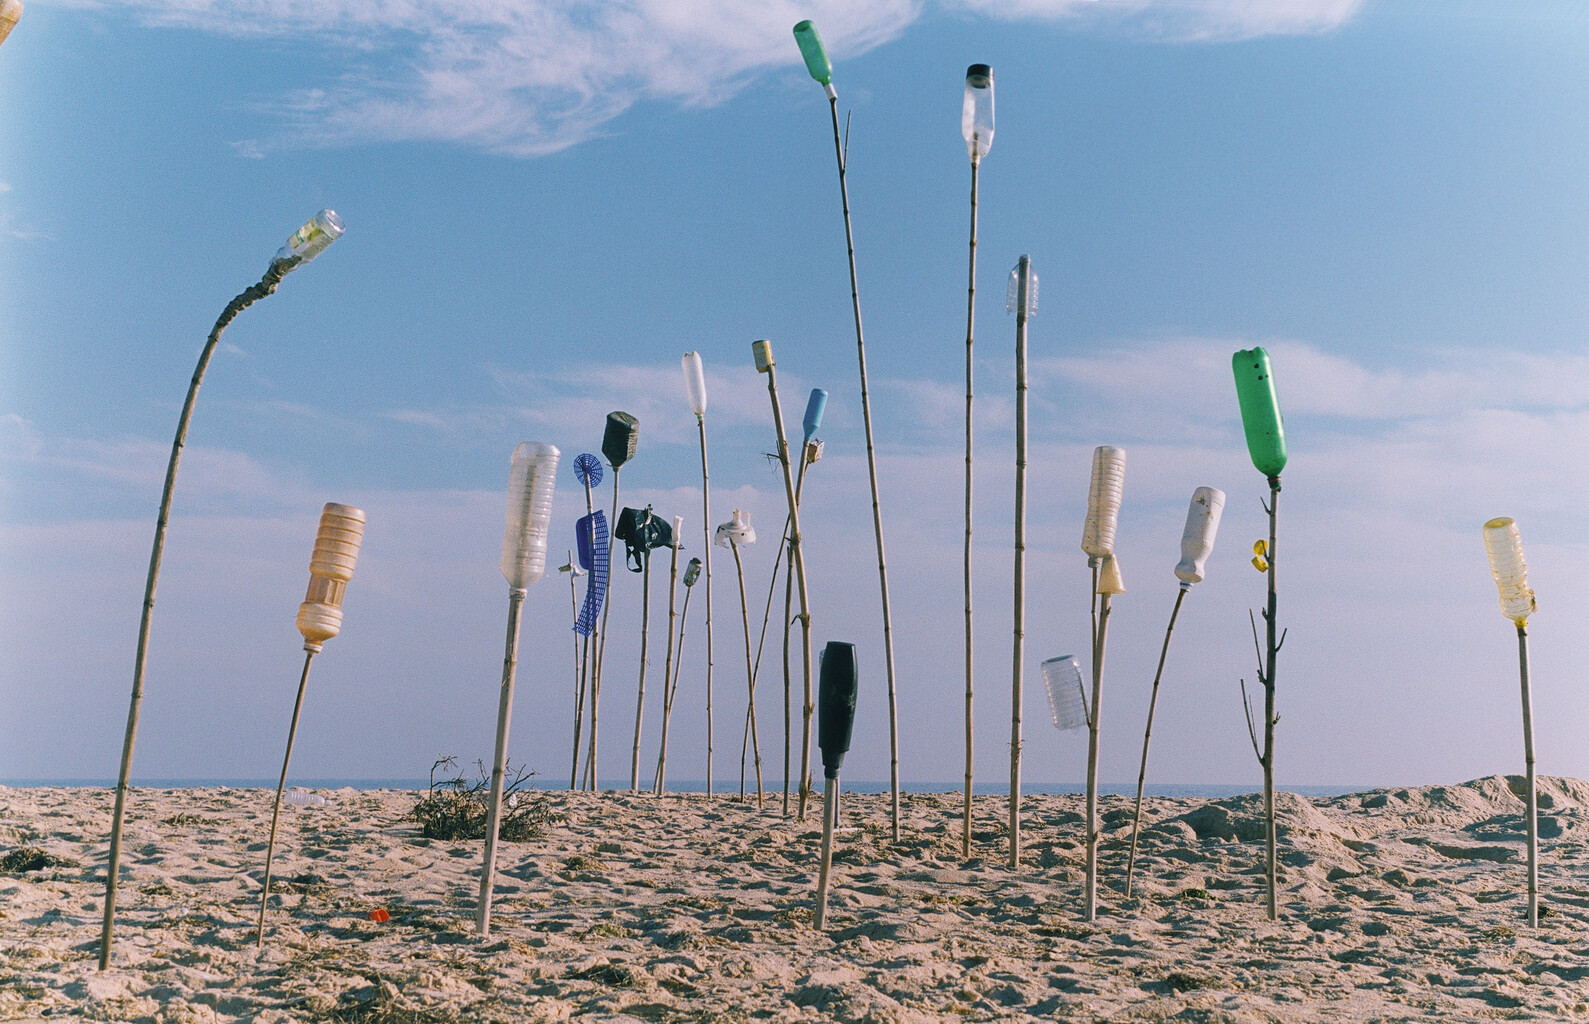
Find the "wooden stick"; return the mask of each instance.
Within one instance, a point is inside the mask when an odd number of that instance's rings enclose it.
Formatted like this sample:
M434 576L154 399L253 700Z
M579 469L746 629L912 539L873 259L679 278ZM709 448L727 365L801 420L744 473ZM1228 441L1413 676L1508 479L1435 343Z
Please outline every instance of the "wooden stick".
M687 615L691 591L686 589L683 609L681 613L678 640L678 657L674 665L673 674L665 704L662 745L659 755L656 787L656 791L659 795L665 791L665 768L668 726L671 716L672 703L678 691L678 678L682 668L684 641L686 633Z
M575 704L575 724L574 728L570 790L579 789L579 766L585 702L593 668L594 642L599 631L597 619L593 616L591 624L591 631L584 636L582 644L581 672ZM594 561L596 557L594 523L588 526L590 537L589 547L592 553L593 567L590 577L587 581L587 589L595 583ZM590 481L587 475L583 480L587 506L587 516L593 516L594 510L593 495ZM611 567L609 558L608 577L610 590ZM603 602L607 597L603 594Z
M713 539L710 511L709 482L706 435L703 415L697 415L700 444L703 485L703 559L706 588L706 635L707 645L706 684L706 715L707 723L706 776L705 783L707 799L713 794L713 617L711 553Z
M1127 897L1131 895L1134 867L1137 851L1144 791L1152 726L1160 684L1176 619L1188 588L1184 583L1178 591L1165 636L1152 687L1145 731L1144 742L1136 794L1132 836L1124 892Z
M666 650L663 683L663 716L658 763L654 781L654 793L662 795L668 734L674 696L673 668L675 647L674 626L676 616L677 568L681 538L675 536L671 550L670 565L668 621L668 641ZM682 661L682 629L681 625L678 650ZM687 607L690 588L686 588L685 603Z
M631 766L631 793L638 793L639 773L639 762L648 657L650 557L650 550L643 550L642 555L645 560L643 576L642 617L642 636L637 701L637 707Z
M1527 878L1528 901L1527 916L1529 927L1537 929L1539 916L1538 897L1538 836L1536 783L1526 626L1524 621L1517 622L1525 750L1526 780L1526 812L1528 849Z
M803 678L809 706L812 684L811 619L799 513L799 503L796 495L787 442L776 384L776 370L770 359L767 368L769 393L778 441L778 455L784 481L790 522L790 547L794 554L794 564L799 597L803 663ZM802 753L803 761L809 753Z
M490 786L490 797L481 880L477 908L477 932L481 938L489 935L502 796L506 763L520 627L520 611L527 591L514 587L510 592L509 613L493 767Z
M113 936L121 841L126 801L130 786L130 771L143 695L149 637L160 568L177 473L200 386L222 332L238 314L254 302L275 292L284 275L302 262L299 256L273 260L262 279L232 299L215 322L200 355L181 411L164 482L146 580L135 659L135 669L117 785L109 847L98 970L108 970Z
M892 640L890 598L871 412L869 402L868 380L854 243L846 180L847 146L841 142L834 96L830 96L830 109L845 229L859 367L860 391L875 539L878 558L889 718L891 759L890 768L892 838L897 841L900 835L900 810L899 745L894 654ZM803 820L809 771L802 768L800 815ZM811 695L808 687L806 716L808 723L811 712ZM809 749L809 734L804 741Z
M321 647L317 644L305 644L306 655L291 720L285 755L274 802L270 833L267 848L267 858L262 887L256 946L262 948L264 923L269 894L274 850L280 811L291 754L293 748L312 660Z
M832 858L833 835L837 813L838 777L834 776L825 779L824 802L824 824L820 860L818 894L814 925L817 931L823 930L826 915L828 890Z
M1108 620L1110 615L1111 594L1105 593L1098 598L1099 610L1097 633L1093 654L1093 690L1089 710L1089 747L1087 764L1086 825L1086 908L1085 919L1089 922L1096 921L1097 869L1097 846L1099 835L1097 824L1097 777L1099 754L1100 712Z
M608 520L609 526L608 552L609 558L608 588L601 616L600 640L596 643L595 664L590 693L590 732L586 771L587 788L593 792L599 787L597 755L599 695L604 665L604 656L608 630L608 621L616 576L612 568L612 552L615 538L611 532L616 528L619 504L619 488L620 466L613 466L613 506Z
M962 849L963 856L970 857L972 809L973 741L973 588L972 505L973 493L973 362L978 180L979 158L974 151L971 157L971 185L967 331L966 335L965 498L965 522L963 556L965 701L965 735L966 743Z
M1021 836L1020 825L1022 730L1023 695L1026 491L1027 449L1027 371L1026 367L1028 304L1028 259L1022 255L1017 271L1016 348L1016 476L1015 485L1012 706L1009 817L1009 865L1013 870L1019 866Z
M757 790L758 809L764 808L764 796L762 776L762 766L756 720L755 701L756 674L752 660L748 607L744 581L743 564L737 541L730 537L730 547L734 556L738 578L744 628L748 692L748 708L749 730L754 759ZM743 797L744 760L742 755L741 792Z

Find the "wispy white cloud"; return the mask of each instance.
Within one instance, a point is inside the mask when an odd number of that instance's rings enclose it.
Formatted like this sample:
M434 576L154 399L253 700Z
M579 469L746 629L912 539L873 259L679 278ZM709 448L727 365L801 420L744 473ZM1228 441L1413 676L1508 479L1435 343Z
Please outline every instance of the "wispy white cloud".
M342 57L347 69L338 79L316 82L266 102L287 127L279 137L235 142L238 155L255 159L275 147L401 140L444 141L520 157L548 154L600 135L608 124L640 101L657 100L690 107L721 103L766 71L799 65L790 27L804 17L816 21L834 58L852 57L897 38L930 9L1008 20L1053 20L1178 41L1214 41L1327 31L1351 19L1362 0L937 0L770 0L749 4L731 0L630 0L594 5L573 0L294 0L265 4L237 0L128 0L145 23L239 36L296 38Z
M1271 35L1303 35L1330 31L1350 21L1362 6L1364 0L961 0L965 7L988 16L1008 20L1046 19L1109 25L1169 40L1195 42L1233 41Z

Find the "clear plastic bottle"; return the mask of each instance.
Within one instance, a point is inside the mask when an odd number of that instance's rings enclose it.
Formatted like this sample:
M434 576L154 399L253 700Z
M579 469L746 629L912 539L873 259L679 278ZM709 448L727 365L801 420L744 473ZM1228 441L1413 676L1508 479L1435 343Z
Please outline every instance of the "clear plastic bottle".
M1100 446L1095 449L1089 488L1088 509L1081 546L1091 559L1101 559L1113 551L1119 510L1122 498L1125 457L1124 450L1113 446Z
M299 257L299 266L309 263L345 232L343 222L333 210L323 209L290 236L286 245L277 253L276 260L282 260L295 256Z
M1510 517L1498 517L1485 522L1483 530L1485 544L1493 577L1497 585L1501 607L1505 616L1521 626L1537 609L1534 593L1527 583L1527 569L1518 529L1514 519Z
M1204 580L1206 560L1212 552L1226 496L1221 490L1209 487L1200 487L1195 490L1190 502L1181 544L1181 559L1175 569L1175 575L1186 589Z
M338 635L342 619L342 605L347 584L352 578L366 521L365 514L360 508L328 502L323 508L310 565L311 580L297 616L297 627L305 638L305 650L318 651L324 641Z
M1022 314L1024 305L1024 314L1028 319L1036 314L1038 306L1038 294L1039 282L1038 275L1030 269L1030 257L1023 254L1011 272L1007 283L1006 308L1007 313Z
M1068 730L1084 727L1087 723L1086 706L1082 688L1082 674L1079 661L1073 654L1050 659L1042 663L1041 668L1052 722L1057 729Z
M994 133L994 78L991 66L984 64L971 64L967 71L962 116L962 133L968 148L968 153L973 160L980 160L990 149Z
M499 568L512 589L521 590L542 577L546 564L550 519L560 450L551 444L524 442L515 449L511 462L506 525Z

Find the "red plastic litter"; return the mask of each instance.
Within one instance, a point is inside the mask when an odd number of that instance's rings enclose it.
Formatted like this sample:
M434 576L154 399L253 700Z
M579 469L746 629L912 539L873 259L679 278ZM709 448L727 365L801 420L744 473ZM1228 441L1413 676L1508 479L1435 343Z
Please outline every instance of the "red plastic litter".
M390 914L383 907L370 911L368 915L369 920L376 922L385 922L390 920Z

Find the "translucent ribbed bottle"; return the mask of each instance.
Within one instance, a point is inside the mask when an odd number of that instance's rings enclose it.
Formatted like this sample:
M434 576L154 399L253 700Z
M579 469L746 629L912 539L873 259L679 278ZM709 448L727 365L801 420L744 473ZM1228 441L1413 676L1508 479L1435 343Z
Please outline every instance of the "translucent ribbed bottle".
M311 580L297 616L297 627L305 638L305 650L319 652L324 641L338 635L343 616L342 607L347 583L352 579L366 521L365 514L360 508L328 502L323 508L310 565Z
M1537 608L1534 593L1527 583L1527 570L1518 529L1514 519L1510 517L1498 517L1485 523L1483 530L1485 544L1493 576L1498 588L1500 604L1504 615L1522 627Z
M1082 674L1079 661L1073 654L1046 660L1041 666L1051 719L1056 729L1067 730L1081 728L1087 724L1086 708L1082 688Z
M1123 490L1125 455L1123 449L1111 446L1101 446L1095 449L1089 488L1088 509L1081 546L1090 559L1100 559L1112 553Z
M523 590L542 576L545 571L552 505L560 450L551 444L524 442L517 447L512 456L505 532L499 568L513 590Z

